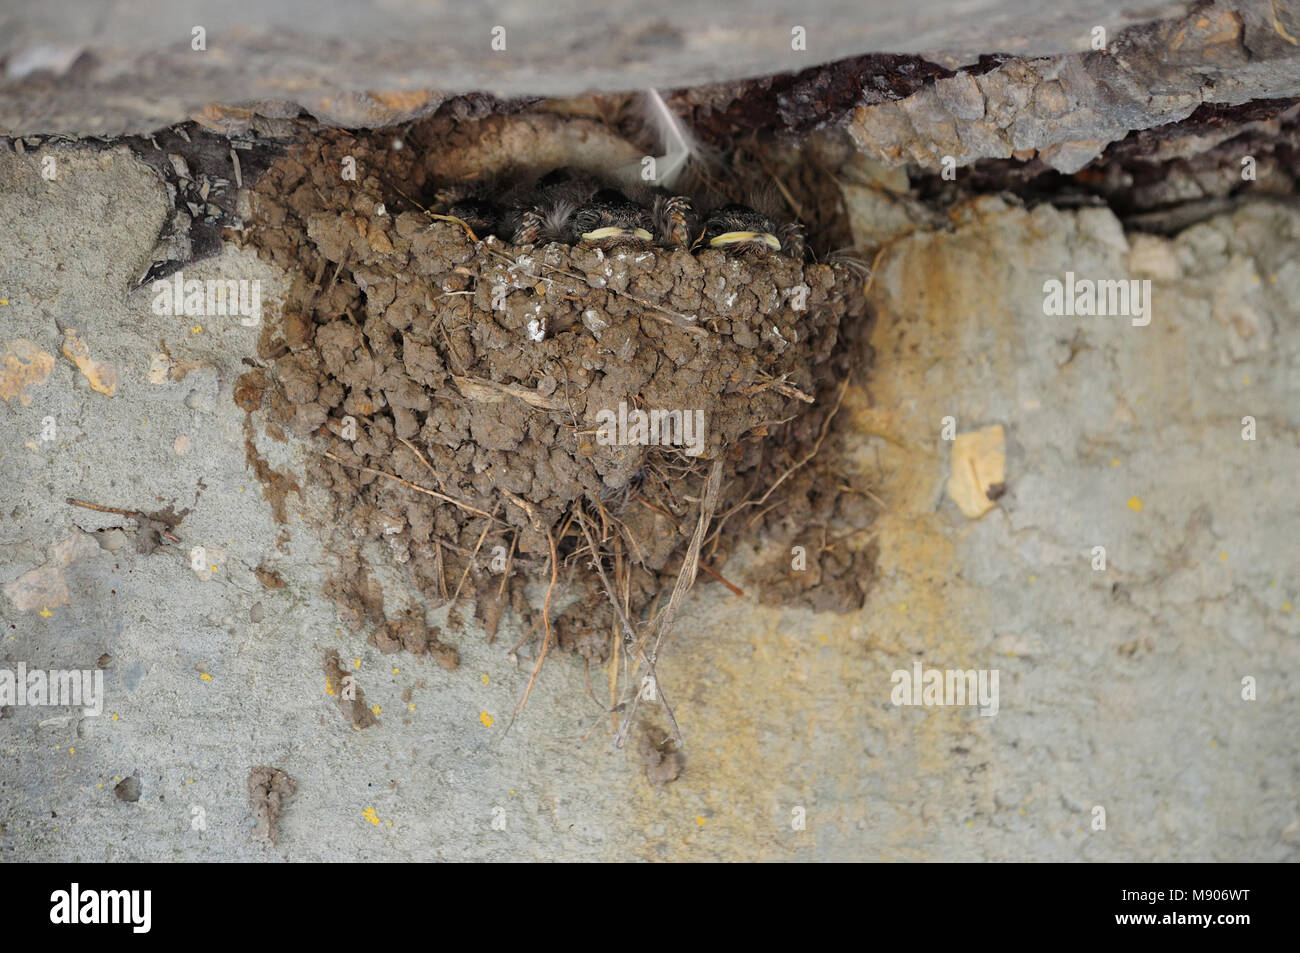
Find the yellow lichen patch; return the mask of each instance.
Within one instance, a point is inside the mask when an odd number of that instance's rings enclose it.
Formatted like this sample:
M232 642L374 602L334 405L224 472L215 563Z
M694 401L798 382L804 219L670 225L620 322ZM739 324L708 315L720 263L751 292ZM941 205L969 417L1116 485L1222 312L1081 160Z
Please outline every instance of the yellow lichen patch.
M65 329L62 350L63 355L74 363L94 390L109 397L115 396L117 384L117 371L110 365L91 359L89 346L79 335L76 329Z
M368 807L363 812L363 817L373 825L377 826L380 824L380 820L374 808L372 807Z
M1141 512L1143 508L1143 502L1140 497L1134 496L1129 499L1128 503L1128 507L1135 512Z
M948 494L966 517L978 518L993 508L994 502L1005 486L1005 432L1000 424L974 431L957 435L952 446L950 461L950 474L947 484Z
M494 720L493 716L485 711L482 711L479 717L482 724L486 727L492 727Z
M25 339L18 339L6 345L3 356L0 360L0 396L7 402L16 396L24 407L30 406L32 399L29 389L33 386L44 384L54 368L54 356L40 349L35 343Z

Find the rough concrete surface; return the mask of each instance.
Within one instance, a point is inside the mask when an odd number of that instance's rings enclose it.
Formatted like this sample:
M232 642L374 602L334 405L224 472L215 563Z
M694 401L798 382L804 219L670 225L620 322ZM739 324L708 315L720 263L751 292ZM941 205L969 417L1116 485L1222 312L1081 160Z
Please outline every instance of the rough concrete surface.
M1037 59L1014 59L980 76L963 72L938 80L903 100L859 107L849 128L860 150L885 162L911 161L939 168L945 159L962 166L981 158L1034 154L1059 171L1071 173L1085 167L1110 144L1131 132L1184 119L1202 104L1238 104L1257 98L1279 98L1300 95L1300 46L1273 3L1241 3L1198 7L1183 16L1119 34L1099 36L1100 47L1089 52Z
M436 109L448 95L482 91L504 96L566 96L592 90L621 90L727 81L806 68L868 51L924 54L955 67L990 51L1032 56L1087 49L1095 24L1114 30L1186 10L1189 3L1083 0L1059 8L1027 0L914 0L904 6L890 0L836 0L811 4L771 0L714 6L670 2L472 3L371 0L323 3L289 0L213 4L189 0L129 0L106 7L83 0L48 0L0 11L0 129L15 134L70 132L85 134L145 133L201 113L207 105L276 104L291 116L299 105L323 121L346 125L379 125L399 123ZM804 29L804 48L794 49L794 28ZM196 49L195 27L203 27L203 50Z
M309 486L289 498L286 540L245 463L242 415L230 394L259 333L231 317L199 320L155 315L148 289L133 291L169 211L162 183L125 150L60 154L56 180L40 177L42 153L0 156L0 350L8 354L0 461L0 667L104 669L107 702L98 718L53 708L9 707L0 723L0 849L9 860L237 859L1296 860L1300 830L1297 802L1300 630L1293 479L1300 463L1299 213L1278 203L1253 202L1166 239L1126 233L1109 210L1024 209L988 197L962 207L945 229L929 223L885 246L873 284L875 365L852 382L842 414L853 430L854 460L880 499L878 577L863 611L842 616L766 607L703 583L691 593L658 666L686 738L684 770L674 782L650 785L636 746L617 752L603 728L580 740L602 716L575 656L549 660L522 716L506 731L532 665L509 618L492 646L473 622L446 631L463 660L455 672L406 654L382 656L340 625L320 586L331 564L304 524L320 501ZM948 415L960 434L999 424L1005 429L1006 489L989 513L972 521L949 499ZM895 707L890 674L919 660L934 668L998 668L1000 710ZM1153 319L1044 316L1043 282L1066 275L1150 278ZM67 497L130 510L188 509L176 543L144 555L125 534L94 533L130 520L66 504ZM332 648L357 679L381 724L355 732L335 709L321 665ZM258 838L248 775L265 764L297 782L279 813L277 844ZM185 276L260 279L269 315L286 281L250 253L231 251L185 269ZM258 446L273 467L294 471L305 448L271 441ZM160 353L197 364L180 382L150 374ZM742 586L762 545L726 565ZM62 353L68 328L85 344L81 368ZM256 569L275 570L287 585L268 589ZM1242 700L1243 677L1257 679L1257 700ZM1242 440L1244 416L1257 420L1257 440ZM1093 569L1097 545L1106 547L1106 570ZM114 791L134 777L138 800Z

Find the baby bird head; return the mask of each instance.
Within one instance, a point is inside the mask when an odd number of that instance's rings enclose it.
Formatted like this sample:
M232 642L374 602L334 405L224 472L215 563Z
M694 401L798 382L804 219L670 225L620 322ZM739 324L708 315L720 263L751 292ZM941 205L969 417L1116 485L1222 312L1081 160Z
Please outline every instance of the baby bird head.
M727 204L713 211L705 221L703 241L707 246L739 253L762 251L779 251L782 243L776 234L777 226L770 218L745 205Z
M798 258L802 258L804 245L802 227L795 222L779 226L773 218L748 206L734 203L721 206L708 215L705 221L702 241L707 247L720 248L731 253L744 254L779 252Z
M575 242L607 247L623 244L643 244L653 241L651 229L653 225L651 213L615 188L602 188L574 212L569 223L571 239Z

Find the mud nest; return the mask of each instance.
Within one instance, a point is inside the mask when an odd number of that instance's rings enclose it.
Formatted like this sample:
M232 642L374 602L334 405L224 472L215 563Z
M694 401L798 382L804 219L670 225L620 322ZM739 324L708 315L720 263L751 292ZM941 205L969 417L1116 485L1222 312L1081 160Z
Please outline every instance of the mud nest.
M872 565L868 546L825 545L828 526L862 529L870 520L867 496L819 460L856 357L840 338L864 311L861 275L838 265L807 263L777 254L743 257L656 247L510 246L493 237L475 242L459 224L431 219L420 200L437 189L435 147L409 142L395 151L390 136L327 135L282 157L257 184L247 236L260 251L297 276L278 320L265 327L260 347L264 365L240 381L245 409L265 406L267 428L283 425L313 444L306 480L327 490L330 512L321 527L341 565L327 587L345 621L383 651L431 652L448 668L458 659L422 611L467 596L492 639L504 610L511 607L540 642L537 667L553 645L600 663L622 644L632 665L649 667L694 578L723 581L722 566L738 540L764 533L782 542L762 594L793 601L826 588L832 609L860 606ZM418 607L391 619L371 568L378 557L403 566ZM791 574L789 542L812 525L807 569ZM659 413L654 434L636 430L637 411ZM684 435L673 414L704 425ZM356 162L356 179L340 177L348 156Z

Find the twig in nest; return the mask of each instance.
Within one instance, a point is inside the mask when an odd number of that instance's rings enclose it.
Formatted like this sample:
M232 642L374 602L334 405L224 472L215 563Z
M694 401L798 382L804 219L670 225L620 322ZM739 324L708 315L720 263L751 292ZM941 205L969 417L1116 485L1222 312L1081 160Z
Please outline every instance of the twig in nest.
M635 502L639 503L646 508L663 516L670 521L679 532L685 532L677 522L676 517L665 509L651 503L642 497L638 496L633 498Z
M604 571L602 557L588 528L586 520L580 510L576 512L579 525L591 549L592 561L608 598L623 629L625 640L629 646L636 640L628 618L619 604L614 590L610 585ZM672 728L674 739L680 746L682 737L672 709L664 693L654 662L641 652L640 659L648 666L655 685L655 693L663 705ZM631 714L625 726L631 723Z
M493 522L497 522L508 525L498 519L492 514L458 500L448 495L413 483L397 476L368 466L351 463L328 451L322 451L322 455L337 462L346 467L374 474L392 480L417 491L452 504L464 510L486 518Z
M625 292L617 292L646 308L653 309L646 315L684 332L703 337L707 337L708 333L705 329L694 325L681 323L691 320L689 316L683 315L668 310ZM655 310L664 312L664 314L655 314Z
M730 582L707 564L701 560L699 563L700 568L720 582L736 595L743 597L745 592Z
M610 648L611 662L608 672L609 702L611 707L611 730L616 734L618 730L618 715L612 709L617 703L620 662L622 655L619 645L620 640L618 620L613 620L611 625L610 638Z
M531 638L540 626L542 621L540 615L533 623L528 631L517 641L508 654L508 656L514 656L523 645L526 642Z
M545 629L542 648L523 695L516 709L516 717L525 707L532 689L552 642L552 632L549 617L549 608L553 591L556 584L558 572L558 561L555 541L552 533L548 527L547 532L550 550L551 568L551 578L544 601L543 610L543 621Z
M432 465L418 448L412 443L404 438L397 436L396 438L414 453L417 458L430 472L441 485L445 485L443 480Z
M454 223L460 225L464 230L471 241L477 243L479 240L473 230L464 220L454 216L440 214L431 212L426 209L425 214L432 219Z
M514 553L518 542L518 532L516 531L512 536L512 540L501 582L498 591L498 600L503 597L505 589L509 576Z
M337 264L330 281L324 292L325 297L330 294L337 281L342 270L350 259L352 250L350 244Z
M479 239L469 225L463 220L458 217L434 213L413 199L385 177L384 178L385 183L404 199L432 219L450 222L460 225L464 230L471 241L477 243Z
M648 654L652 661L657 658L659 648L672 625L681 600L694 584L696 578L702 542L717 505L721 489L723 461L721 455L713 462L701 502L699 520L668 603L660 615L654 651Z
M629 646L636 640L630 621L619 604L612 588L609 584L605 575L600 551L597 547L588 527L586 519L580 511L577 514L579 526L588 543L591 554L593 565L601 581L614 609L616 617L623 631L625 641Z
M446 602L448 598L445 580L445 572L442 540L435 540L436 546L436 569L439 583L439 587L443 602Z
M304 309L304 313L311 313L316 299L320 293L322 280L327 262L324 258L321 257L312 286L312 292Z
M870 274L861 294L865 298L872 288L877 271L878 264L885 251L888 246L882 246L878 251L872 262Z
M143 514L123 509L99 505L71 498L67 498L66 503L89 509L94 511L108 513L130 518L135 518Z
M103 506L67 497L65 503L99 512L108 513L125 517L141 522L147 520L165 525L174 526L179 520L174 523L169 523L167 519L141 512ZM172 542L181 542L180 538L166 530L158 530L159 537Z
M489 520L485 525L483 530L469 559L466 564L465 568L449 603L454 606L471 569L478 554L493 523ZM499 510L499 503L496 509ZM495 509L493 515L495 518Z
M771 496L772 492L792 474L812 460L819 451L829 431L831 423L836 415L841 405L852 377L851 372L842 383L834 405L824 421L821 430L812 450L804 457L786 470L758 500L748 500L738 505L737 509L749 505L762 505Z
M601 719L607 714L616 719L619 712L624 708L624 704L617 704L610 708L601 712L588 730L579 739L579 743L585 743L590 736L599 724Z
M788 397L794 398L809 404L815 403L815 398L796 387L786 382L783 377L779 379L770 379L759 385L754 386L743 391L744 395L749 396L767 389L771 388Z
M564 402L558 399L521 386L496 382L488 379L474 378L453 375L452 379L463 397L470 400L487 403L497 403L502 401L508 396L518 399L538 409L546 411L560 411L566 408Z
M665 635L672 625L678 605L685 594L694 584L703 538L714 513L720 493L723 461L721 456L713 462L701 501L700 516L667 606L653 617L654 621L632 647L631 653L634 658L644 659L654 675L654 664ZM633 704L616 740L616 746L622 748L634 718L637 701L641 695L638 691L633 700ZM645 653L645 646L651 632L657 629L655 646L653 652ZM673 721L675 736L681 737ZM656 676L656 687L660 688Z
M534 530L540 531L544 525L540 515L534 505L503 487L498 487L507 500L525 511Z
M619 537L614 536L614 578L618 596L622 605L624 616L630 614L630 595L631 571L624 557L622 541ZM622 706L617 704L619 693L619 662L623 656L617 647L618 636L616 622L614 634L615 643L614 648L616 654L611 681L610 703L618 709L611 712L611 730L616 736L619 729L619 714L622 710Z

